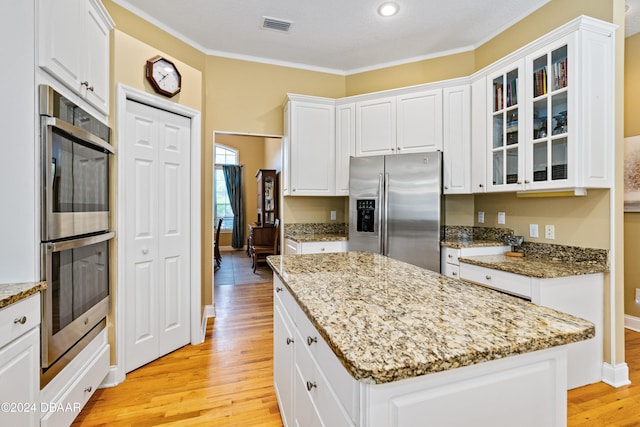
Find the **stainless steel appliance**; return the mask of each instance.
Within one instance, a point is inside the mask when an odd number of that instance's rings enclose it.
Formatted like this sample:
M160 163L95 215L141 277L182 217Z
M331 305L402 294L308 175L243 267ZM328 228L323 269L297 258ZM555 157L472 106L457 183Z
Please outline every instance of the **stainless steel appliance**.
M109 231L109 160L114 148L109 144L110 128L80 108L47 85L40 88L42 175L42 232L41 243L42 261L41 276L49 284L42 297L41 354L41 388L45 385L62 369L106 326L106 317L110 309L109 270L109 242L115 235Z
M440 244L443 213L442 190L442 152L364 157L350 159L349 203L350 209L348 250L353 251L366 251L378 253L438 272L440 272Z
M48 86L40 85L40 104L42 147L42 204L43 208L42 241L48 241L85 234L105 231L109 229L109 155L115 151L109 143L110 128L80 108Z

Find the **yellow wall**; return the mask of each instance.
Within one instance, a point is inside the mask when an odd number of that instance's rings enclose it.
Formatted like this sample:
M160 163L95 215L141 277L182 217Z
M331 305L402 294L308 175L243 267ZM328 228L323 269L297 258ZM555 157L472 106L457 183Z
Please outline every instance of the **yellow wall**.
M608 249L610 245L609 220L609 190L588 190L588 197L534 198L519 198L513 193L484 194L475 196L475 212L483 211L485 216L485 224L477 224L477 213L475 226L504 227L513 229L515 234L524 236L526 241L593 248ZM544 225L555 225L555 240L549 240L544 238ZM529 237L529 224L538 224L539 230L539 238ZM505 225L497 225L497 212L505 212L506 220Z
M640 34L625 39L625 137L640 135L640 121L637 117L640 113ZM640 253L640 213L631 213L624 213L625 241L625 314L640 318L640 305L635 302L635 290L640 287L640 264L636 256Z
M330 211L336 211L336 223L343 223L348 221L348 198L344 197L313 197L289 196L285 198L284 211L283 216L287 219L287 223L330 223Z

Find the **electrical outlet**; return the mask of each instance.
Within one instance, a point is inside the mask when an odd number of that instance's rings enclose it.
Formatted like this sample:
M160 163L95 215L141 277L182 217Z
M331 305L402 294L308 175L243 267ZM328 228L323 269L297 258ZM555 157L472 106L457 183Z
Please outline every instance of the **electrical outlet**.
M536 238L539 237L538 232L538 224L529 224L530 232L529 230L530 237Z
M330 211L330 219L333 221L337 220L336 219L336 211Z
M640 304L640 288L636 288L636 292L635 299L636 304Z
M548 239L555 239L555 229L554 225L545 225L545 238Z
M498 224L505 224L506 222L506 216L505 212L498 212L498 221L497 219Z
M483 211L478 211L477 219L478 223L483 224L485 220L485 216Z

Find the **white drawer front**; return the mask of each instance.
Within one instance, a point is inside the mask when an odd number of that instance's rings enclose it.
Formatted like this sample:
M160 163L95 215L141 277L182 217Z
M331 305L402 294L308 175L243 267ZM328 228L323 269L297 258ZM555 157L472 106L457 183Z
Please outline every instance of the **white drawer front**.
M70 425L78 414L80 409L83 407L107 375L109 368L109 346L105 346L97 357L87 369L73 384L66 392L61 399L55 402L42 402L41 406L46 409L47 405L51 407L51 412L47 413L41 420L41 427L50 426L55 426Z
M460 268L460 275L461 279L484 285L491 288L529 299L531 298L531 279L528 277L469 264L465 263L461 263Z
M301 253L304 254L322 253L345 252L345 241L325 241L323 242L305 242L300 245Z
M295 321L300 335L299 339L300 345L296 348L304 347L313 358L328 381L332 386L334 392L341 405L347 413L350 418L355 421L357 416L358 398L358 383L347 371L304 313L299 307L296 307Z
M336 384L326 378L323 374L323 370L318 366L317 361L311 354L310 347L306 345L306 337L299 333L298 338L299 343L305 341L302 345L296 345L295 350L295 355L296 367L299 377L295 386L296 392L296 396L307 393L321 417L322 424L326 426L350 426L355 425L349 418L330 384L334 385L338 389L341 384Z
M460 279L460 272L459 274L460 267L457 265L446 263L445 262L442 272L443 275L456 279Z
M30 330L34 327L40 324L40 315L41 311L40 302L40 292L25 299L10 305L0 310L0 347L1 347L12 341Z
M274 298L278 300L284 308L288 315L293 319L295 311L298 307L297 303L289 291L274 273L273 287L274 285Z
M460 249L459 249L444 247L442 253L442 258L444 259L445 263L451 264L458 265L459 263L458 259L460 255Z

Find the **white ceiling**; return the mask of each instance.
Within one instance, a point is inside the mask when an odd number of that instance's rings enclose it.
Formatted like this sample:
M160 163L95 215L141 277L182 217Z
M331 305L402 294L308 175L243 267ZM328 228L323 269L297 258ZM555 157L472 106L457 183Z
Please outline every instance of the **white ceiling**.
M292 66L341 74L348 74L473 49L548 2L549 0L395 0L400 6L400 12L394 17L384 18L377 15L376 9L384 0L173 0L115 0L113 1L207 54ZM640 31L640 0L626 0L629 7L627 35ZM292 22L289 33L261 28L264 16Z

